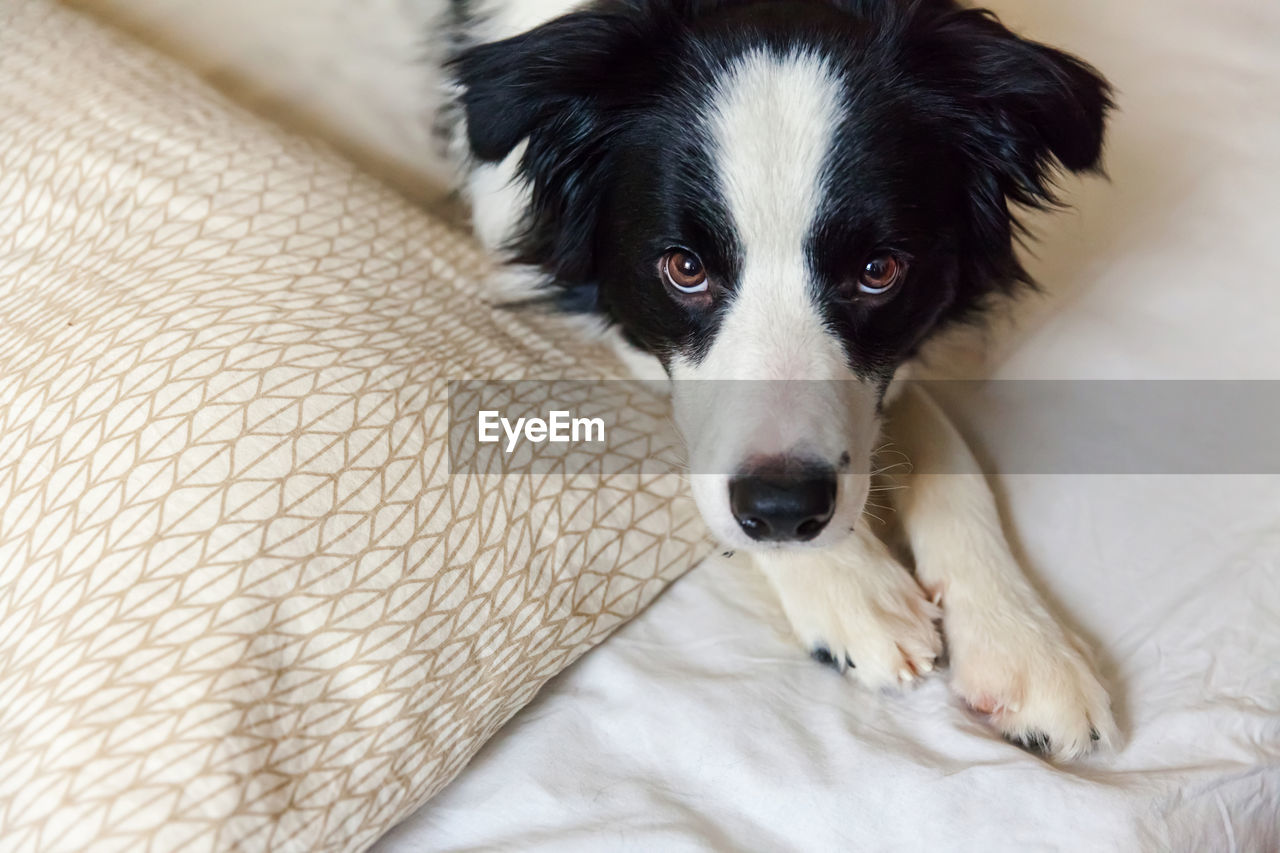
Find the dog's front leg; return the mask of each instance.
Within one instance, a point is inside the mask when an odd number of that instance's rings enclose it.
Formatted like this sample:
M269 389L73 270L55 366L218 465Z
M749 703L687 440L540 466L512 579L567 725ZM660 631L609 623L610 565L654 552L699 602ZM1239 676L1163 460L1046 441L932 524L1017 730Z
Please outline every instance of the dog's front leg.
M753 558L777 593L795 633L814 657L873 689L901 688L932 671L941 652L941 641L936 624L939 610L927 599L917 583L864 524L846 543L822 550L756 553Z
M1098 742L1111 743L1116 735L1107 693L1096 676L1083 644L1053 618L1023 573L1007 543L992 492L964 440L939 407L918 387L909 387L891 409L890 435L909 457L917 472L902 479L906 486L894 494L917 564L917 578L934 601L941 604L950 660L952 689L972 708L987 715L1005 737L1057 758L1068 759L1085 754Z

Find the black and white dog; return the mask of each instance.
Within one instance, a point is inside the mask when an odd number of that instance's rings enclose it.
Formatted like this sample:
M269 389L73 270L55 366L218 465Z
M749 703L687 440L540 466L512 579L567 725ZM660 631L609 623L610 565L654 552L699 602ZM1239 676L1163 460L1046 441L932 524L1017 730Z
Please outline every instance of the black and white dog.
M816 655L872 688L899 687L932 672L943 646L935 622L943 619L954 692L1010 738L1059 758L1077 757L1115 737L1109 702L1081 646L1048 612L1010 553L991 492L959 435L934 404L915 388L896 395L894 380L930 337L1027 280L1013 249L1018 225L1011 208L1051 205L1053 171L1097 169L1110 101L1108 84L1082 61L1009 32L992 14L934 0L451 0L455 144L466 160L464 187L479 238L508 263L506 276L528 287L548 287L606 317L628 343L677 381L674 386L676 415L690 451L695 499L707 523L724 543L749 551L776 590L799 639ZM862 520L887 400L893 441L926 473L913 476L895 499L916 563L913 579Z

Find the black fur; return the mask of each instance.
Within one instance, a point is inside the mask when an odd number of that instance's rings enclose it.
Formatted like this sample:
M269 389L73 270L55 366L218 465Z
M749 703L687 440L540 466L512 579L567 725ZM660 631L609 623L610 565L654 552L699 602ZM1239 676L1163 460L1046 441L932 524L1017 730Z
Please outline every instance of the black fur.
M1111 91L1099 74L1076 58L1012 34L990 13L961 7L952 0L607 0L512 39L468 48L454 60L472 152L480 161L499 161L527 139L521 169L533 187L533 203L512 253L622 326L632 341L660 356L704 351L714 337L721 308L691 309L674 303L654 274L656 261L670 245L690 246L731 290L743 256L717 188L714 164L698 127L718 74L748 48L807 49L821 53L838 70L845 84L847 110L830 169L835 181L810 240L809 253L827 320L843 336L851 364L862 375L885 375L915 352L929 334L982 308L988 296L1030 281L1014 252L1019 229L1014 208L1052 206L1055 169L1098 170ZM846 285L875 249L891 248L913 259L909 281L890 300L849 299Z

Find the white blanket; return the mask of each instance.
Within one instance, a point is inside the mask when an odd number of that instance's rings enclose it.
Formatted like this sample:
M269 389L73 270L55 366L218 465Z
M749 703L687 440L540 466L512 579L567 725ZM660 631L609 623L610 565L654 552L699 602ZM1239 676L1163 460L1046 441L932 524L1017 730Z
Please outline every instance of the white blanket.
M677 585L653 609L545 691L449 790L383 842L389 853L454 850L1075 850L1276 851L1280 843L1280 478L1003 476L997 484L1025 561L1053 602L1099 648L1127 741L1121 753L1060 770L1001 742L950 698L940 679L905 697L870 696L811 663L791 641L775 604L745 564L714 560ZM1036 223L1043 238L1032 267L1050 293L1020 306L1016 330L996 334L988 373L1017 378L1280 378L1280 12L1275 0L992 0L1016 29L1085 54L1117 83L1121 102L1108 158L1112 181L1068 186L1077 213ZM263 3L201 4L193 0L110 0L190 48L224 81L251 78L281 103L304 104L399 165L418 156L414 117L394 113L406 92L404 68L386 70L395 80L350 69L360 45L384 45L379 56L412 55L411 5L385 0L363 6L358 36L332 12L341 0ZM326 61L341 64L341 75L324 74ZM367 99L347 96L368 85Z

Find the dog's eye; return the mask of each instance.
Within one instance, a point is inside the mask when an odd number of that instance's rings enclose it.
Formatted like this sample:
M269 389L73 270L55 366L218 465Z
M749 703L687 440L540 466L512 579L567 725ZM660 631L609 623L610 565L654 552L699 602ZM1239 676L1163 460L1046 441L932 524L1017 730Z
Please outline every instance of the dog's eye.
M681 294L694 295L708 292L710 285L708 273L700 259L692 252L681 249L672 249L662 259L660 268L664 281L672 288Z
M907 266L904 260L893 254L886 253L872 258L861 272L859 280L859 289L862 293L870 295L884 295L894 288L904 279Z

